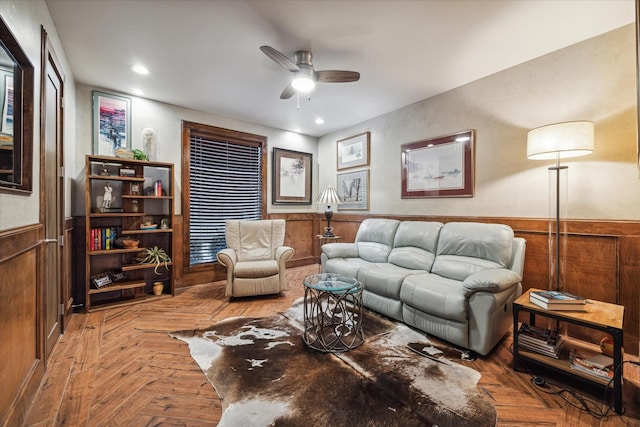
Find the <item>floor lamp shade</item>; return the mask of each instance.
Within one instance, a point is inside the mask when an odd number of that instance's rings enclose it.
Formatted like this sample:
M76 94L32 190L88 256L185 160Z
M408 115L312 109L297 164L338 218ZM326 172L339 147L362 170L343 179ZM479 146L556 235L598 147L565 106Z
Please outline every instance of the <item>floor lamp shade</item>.
M335 188L331 186L326 187L315 202L318 204L327 205L327 210L325 210L325 216L327 220L327 226L323 235L325 237L335 237L332 232L332 228L330 225L330 221L333 214L331 209L331 205L337 205L341 203L340 199Z
M539 127L529 131L527 141L527 158L535 160L541 160L556 159L556 165L549 168L549 215L550 219L549 230L549 288L555 290L563 290L562 275L564 260L563 255L566 248L566 230L561 234L561 217L567 217L567 184L568 166L560 166L560 159L580 156L590 154L594 148L594 123L587 121L575 121L553 124Z
M527 141L527 158L534 160L542 160L575 157L590 154L594 149L594 123L589 121L576 121L553 124L539 127L529 131Z

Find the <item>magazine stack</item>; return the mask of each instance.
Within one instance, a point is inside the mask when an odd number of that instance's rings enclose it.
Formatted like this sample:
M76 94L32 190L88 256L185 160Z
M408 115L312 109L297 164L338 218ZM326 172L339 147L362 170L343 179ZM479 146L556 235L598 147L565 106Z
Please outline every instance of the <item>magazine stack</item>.
M551 330L529 325L523 322L520 327L518 333L518 345L523 349L542 354L557 359L559 356L564 340L562 336L558 334L557 330Z
M614 371L612 358L603 354L582 349L572 349L569 355L569 363L571 368L578 371L597 377L602 378L607 380L613 378Z

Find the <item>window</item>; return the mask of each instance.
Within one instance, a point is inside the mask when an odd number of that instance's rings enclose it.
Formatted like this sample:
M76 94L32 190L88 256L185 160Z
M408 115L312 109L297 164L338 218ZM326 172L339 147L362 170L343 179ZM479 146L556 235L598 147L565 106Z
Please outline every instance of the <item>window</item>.
M265 158L266 137L183 121L183 176L186 180L183 184L183 209L188 234L185 239L185 246L188 242L188 260L191 267L216 261L216 253L226 247L225 236L225 219L259 219L263 217L266 204L263 199L266 192L265 175L266 177Z

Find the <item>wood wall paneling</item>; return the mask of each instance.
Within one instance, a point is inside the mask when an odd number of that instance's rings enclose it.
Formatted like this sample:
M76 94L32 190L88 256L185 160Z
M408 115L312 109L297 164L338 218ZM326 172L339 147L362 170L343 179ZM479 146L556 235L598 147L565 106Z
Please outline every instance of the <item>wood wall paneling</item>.
M43 227L36 225L0 233L0 326L0 358L2 362L0 369L0 425L21 425L30 402L44 373L44 366L42 362L43 348L43 325L41 313L42 301L42 285L41 270L43 250L42 240L43 236Z
M631 354L638 354L640 329L640 288L640 221L602 221L572 220L567 222L568 237L566 249L567 258L565 280L567 290L594 299L625 305L625 350ZM523 280L523 289L536 288L548 289L549 260L548 219L484 217L392 216L399 220L418 220L448 222L453 221L468 221L506 224L512 227L516 236L523 237L527 241ZM292 213L288 214L271 214L268 218L282 218L287 220L285 244L293 247L296 253L287 266L291 267L320 262L320 247L315 236L322 233L327 221L322 213L304 214ZM176 288L226 279L226 270L216 263L191 269L184 265L187 258L175 259L175 264L183 267L176 270ZM360 224L365 218L376 217L384 218L391 216L377 215L349 214L336 212L332 219L333 233L341 237L340 242L353 242ZM181 216L176 216L176 248L182 247L186 227ZM572 334L597 341L601 338L580 330L571 330Z

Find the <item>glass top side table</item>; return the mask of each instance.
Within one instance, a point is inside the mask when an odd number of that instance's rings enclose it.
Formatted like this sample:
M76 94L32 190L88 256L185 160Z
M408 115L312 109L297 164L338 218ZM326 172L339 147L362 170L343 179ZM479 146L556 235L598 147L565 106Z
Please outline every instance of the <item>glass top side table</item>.
M303 339L308 346L322 352L343 352L355 348L364 342L364 333L362 329L362 295L363 285L354 278L330 273L326 274L318 274L306 277L303 282L305 288L304 301L304 330Z

